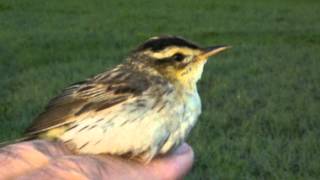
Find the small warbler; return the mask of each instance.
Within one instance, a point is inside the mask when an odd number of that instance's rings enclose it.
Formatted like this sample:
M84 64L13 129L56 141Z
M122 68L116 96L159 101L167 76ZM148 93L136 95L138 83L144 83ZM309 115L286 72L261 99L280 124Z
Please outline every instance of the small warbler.
M72 85L63 90L57 97L53 98L27 131L26 138L31 139L37 138L62 141L75 152L87 154L108 154L122 156L147 163L159 154L166 154L180 145L186 138L201 112L201 103L196 84L201 77L205 63L209 57L227 49L229 46L215 46L207 48L203 48L182 38L174 36L163 36L151 38L136 48L127 58L125 62L112 69Z

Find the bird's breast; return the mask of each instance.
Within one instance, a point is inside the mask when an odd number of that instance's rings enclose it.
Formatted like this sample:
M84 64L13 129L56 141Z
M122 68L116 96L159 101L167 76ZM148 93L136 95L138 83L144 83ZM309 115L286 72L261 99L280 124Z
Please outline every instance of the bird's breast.
M199 95L197 91L196 91L192 93L187 93L185 96L183 116L182 119L182 126L186 126L186 133L189 133L190 129L193 127L196 122L197 119L201 112L201 101Z
M175 108L170 109L170 117L167 118L169 123L169 132L170 136L166 143L162 147L160 152L163 154L177 147L183 142L184 142L186 138L195 124L201 112L201 101L198 93L195 91L196 92L182 94L181 98L173 98L173 99L177 105Z

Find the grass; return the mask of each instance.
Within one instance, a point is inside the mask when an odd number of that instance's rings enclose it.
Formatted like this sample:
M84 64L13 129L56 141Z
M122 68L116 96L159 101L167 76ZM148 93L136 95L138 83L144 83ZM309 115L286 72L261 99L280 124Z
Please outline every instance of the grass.
M57 94L63 87L109 68L121 61L131 49L149 37L161 34L174 34L183 36L205 45L226 44L232 45L233 49L210 60L206 67L203 78L199 84L199 89L203 102L203 113L197 125L192 132L188 141L194 148L196 157L195 164L187 179L318 179L320 175L320 18L320 3L316 0L301 1L295 0L271 1L256 1L252 0L236 1L205 1L197 2L189 0L163 1L152 2L145 0L130 1L121 0L112 2L104 1L79 1L1 0L0 6L0 141L19 137L32 120L42 109L51 97Z

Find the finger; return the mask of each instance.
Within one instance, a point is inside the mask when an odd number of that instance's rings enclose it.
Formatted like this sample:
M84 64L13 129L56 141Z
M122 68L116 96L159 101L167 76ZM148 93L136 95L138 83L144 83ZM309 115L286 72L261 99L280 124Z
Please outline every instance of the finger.
M16 144L9 145L0 149L0 177L6 179L10 179L10 178L24 174L40 167L48 163L50 159L55 158L53 157L64 155L69 153L67 149L63 145L59 143L52 143L41 140L37 140L33 141L29 141Z
M81 155L77 156L64 156L51 162L43 167L36 170L19 178L21 180L26 180L31 179L35 180L40 179L49 179L53 177L56 179L104 179L109 178L110 176L109 172L119 172L119 169L122 165L122 169L126 169L127 165L118 160L113 161L108 158L105 160L100 157ZM117 165L122 164L119 166ZM116 178L119 179L121 178Z
M170 155L155 159L148 167L150 172L154 174L156 176L161 177L164 179L182 179L188 173L192 166L194 159L194 154L192 149L188 144L184 143L175 151L171 154Z
M108 156L92 156L81 155L77 156L63 156L62 158L52 161L48 164L30 173L19 178L21 180L26 180L31 179L35 180L39 179L49 179L53 177L57 179L115 179L119 180L134 179L155 179L150 173L146 171L144 166L135 162L114 157Z
M55 178L60 179L135 179L180 179L188 172L192 165L193 159L193 152L190 146L185 144L176 151L167 157L157 159L147 165L140 164L132 161L109 156L64 156L61 158L51 162L45 166L21 178L22 179L46 179L54 176Z

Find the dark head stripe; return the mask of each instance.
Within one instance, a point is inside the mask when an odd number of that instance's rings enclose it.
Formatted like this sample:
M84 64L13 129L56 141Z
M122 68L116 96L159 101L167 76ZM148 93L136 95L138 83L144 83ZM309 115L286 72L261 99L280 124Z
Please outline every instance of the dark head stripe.
M200 48L197 45L187 41L181 38L175 37L171 37L167 36L169 37L161 37L154 39L149 40L147 41L143 44L138 47L136 51L140 51L148 49L150 49L153 51L159 51L164 49L169 46L187 47L189 48L196 49Z

